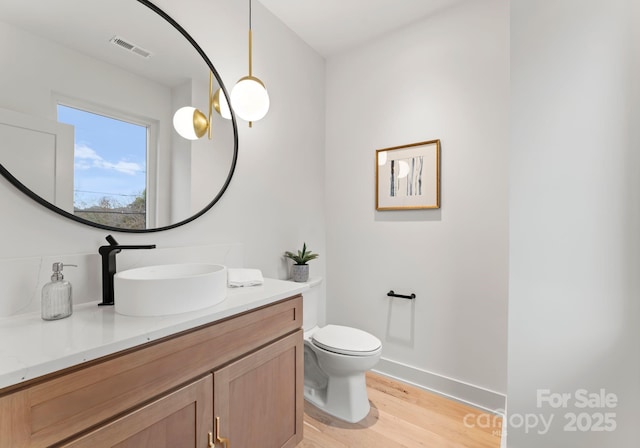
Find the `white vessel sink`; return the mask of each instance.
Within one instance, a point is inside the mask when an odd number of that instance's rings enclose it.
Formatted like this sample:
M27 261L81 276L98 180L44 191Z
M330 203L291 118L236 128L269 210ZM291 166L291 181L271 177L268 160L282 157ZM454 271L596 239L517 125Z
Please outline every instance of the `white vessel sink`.
M126 270L114 274L114 287L115 311L119 314L144 317L169 315L198 310L218 304L226 298L227 284L227 271L225 266L213 264L193 263L150 266Z

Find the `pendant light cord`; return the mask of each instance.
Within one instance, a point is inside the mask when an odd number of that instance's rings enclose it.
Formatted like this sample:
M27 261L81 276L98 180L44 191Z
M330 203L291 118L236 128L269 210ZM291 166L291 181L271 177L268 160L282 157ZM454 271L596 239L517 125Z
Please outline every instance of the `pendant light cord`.
M252 76L252 0L249 0L249 76Z

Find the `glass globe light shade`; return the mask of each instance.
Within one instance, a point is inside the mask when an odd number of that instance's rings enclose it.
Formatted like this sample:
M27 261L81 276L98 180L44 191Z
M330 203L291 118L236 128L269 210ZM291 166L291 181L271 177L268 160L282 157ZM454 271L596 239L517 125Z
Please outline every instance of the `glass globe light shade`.
M226 97L223 92L222 89L218 89L215 93L213 97L213 104L216 111L225 119L231 119L231 112Z
M252 76L248 76L240 79L233 88L231 94L231 102L234 110L240 118L246 121L257 121L263 118L269 110L270 100L266 89L264 85L258 78Z
M173 119L173 124L175 129L181 137L190 140L197 140L205 134L208 126L208 121L206 117L202 112L195 108L190 106L179 108L175 113Z

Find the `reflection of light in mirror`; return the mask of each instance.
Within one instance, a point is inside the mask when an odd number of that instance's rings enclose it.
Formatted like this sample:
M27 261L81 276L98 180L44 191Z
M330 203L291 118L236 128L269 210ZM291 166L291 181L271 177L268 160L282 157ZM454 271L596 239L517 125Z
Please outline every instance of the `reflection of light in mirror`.
M399 170L398 177L399 179L407 177L409 173L409 165L406 161L402 160L398 160L398 172Z
M175 129L181 137L190 140L196 140L203 136L207 129L202 130L196 129L196 121L199 117L198 114L203 115L204 120L207 120L202 113L194 107L186 106L177 110L173 118L173 124Z
M231 113L230 108L222 89L218 89L215 93L213 99L213 104L216 111L225 119L231 119Z
M384 152L378 152L378 164L379 166L383 166L386 164L387 160L387 153L386 151Z
M173 119L174 128L179 135L184 138L190 140L196 140L202 137L207 133L210 141L212 138L212 133L211 120L212 110L214 106L213 83L213 73L209 71L208 115L191 106L186 106L179 109L175 112Z

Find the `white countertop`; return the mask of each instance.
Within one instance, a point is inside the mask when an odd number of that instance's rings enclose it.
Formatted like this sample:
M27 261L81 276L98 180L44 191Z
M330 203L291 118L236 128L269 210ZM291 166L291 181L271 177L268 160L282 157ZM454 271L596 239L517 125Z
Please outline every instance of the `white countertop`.
M308 284L271 279L265 279L265 285L239 288L227 288L227 298L218 305L198 311L162 317L133 317L116 314L113 307L98 307L96 301L75 306L73 314L68 318L55 321L43 321L37 312L0 319L0 389L9 386L142 344L260 307L301 293L309 288Z

